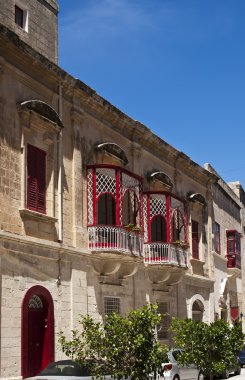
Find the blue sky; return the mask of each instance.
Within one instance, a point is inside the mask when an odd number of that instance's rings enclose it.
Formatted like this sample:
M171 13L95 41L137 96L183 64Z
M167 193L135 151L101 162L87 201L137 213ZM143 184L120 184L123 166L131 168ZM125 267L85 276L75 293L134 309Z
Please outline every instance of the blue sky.
M148 126L153 132L201 165L210 162L226 181L239 180L245 188L245 29L244 25L245 13L245 0L78 0L59 0L59 65L71 74L84 82L126 114Z

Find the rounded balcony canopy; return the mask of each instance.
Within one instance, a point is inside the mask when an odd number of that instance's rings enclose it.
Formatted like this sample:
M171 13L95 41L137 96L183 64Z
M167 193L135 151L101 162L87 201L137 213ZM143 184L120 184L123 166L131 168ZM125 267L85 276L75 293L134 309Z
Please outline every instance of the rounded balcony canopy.
M51 121L57 125L60 129L64 127L64 126L58 115L54 109L46 103L42 101L38 100L27 100L29 101L25 101L20 104L20 108L24 110L24 109L28 110L33 111Z
M188 195L188 200L195 203L201 204L203 206L207 205L206 204L205 198L199 193L193 193Z
M156 171L158 172L151 173L149 177L152 180L156 180L169 187L173 187L173 183L169 176L165 173L161 171Z
M101 143L95 146L95 150L105 152L115 157L121 161L122 161L124 165L126 165L128 164L128 160L126 155L122 148L118 145L116 143L110 142L104 142L106 143Z

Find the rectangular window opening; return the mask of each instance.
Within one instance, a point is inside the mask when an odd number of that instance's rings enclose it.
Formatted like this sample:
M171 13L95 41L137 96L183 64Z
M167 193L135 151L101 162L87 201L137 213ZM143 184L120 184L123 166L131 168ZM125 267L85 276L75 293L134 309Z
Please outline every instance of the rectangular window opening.
M15 5L15 23L23 29L24 29L24 13L23 8L22 10L19 6Z
M192 220L192 255L194 259L198 259L199 260L199 226L197 221Z
M109 315L108 316L115 312L116 313L120 314L120 298L118 297L106 297L108 296L104 297L104 309L105 315Z
M220 225L216 222L215 221L214 230L214 248L215 252L220 254L221 253L220 242Z

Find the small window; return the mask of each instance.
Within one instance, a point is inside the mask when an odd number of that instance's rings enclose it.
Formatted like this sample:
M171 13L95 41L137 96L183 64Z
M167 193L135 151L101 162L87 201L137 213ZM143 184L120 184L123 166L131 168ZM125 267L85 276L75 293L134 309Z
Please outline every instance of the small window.
M110 315L114 313L114 312L120 314L120 298L116 297L104 297L104 309L105 315Z
M25 31L27 32L28 30L28 14L27 10L22 8L22 7L16 4L15 7L15 24L17 25Z
M42 213L46 213L46 152L38 148L28 144L27 155L27 208L34 211Z
M24 12L21 8L16 5L15 6L15 23L23 29L24 27Z
M219 253L221 252L220 245L220 226L219 224L215 222L214 229L214 248L215 252Z

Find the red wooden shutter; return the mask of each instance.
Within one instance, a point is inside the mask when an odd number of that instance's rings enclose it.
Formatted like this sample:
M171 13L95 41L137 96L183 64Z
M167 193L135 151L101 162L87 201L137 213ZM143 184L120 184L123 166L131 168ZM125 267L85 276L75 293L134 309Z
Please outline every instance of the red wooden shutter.
M198 259L199 259L199 245L198 228L198 222L192 220L192 254L193 258Z
M33 146L28 145L27 156L27 208L38 212L45 213L46 211L46 153L43 151Z

